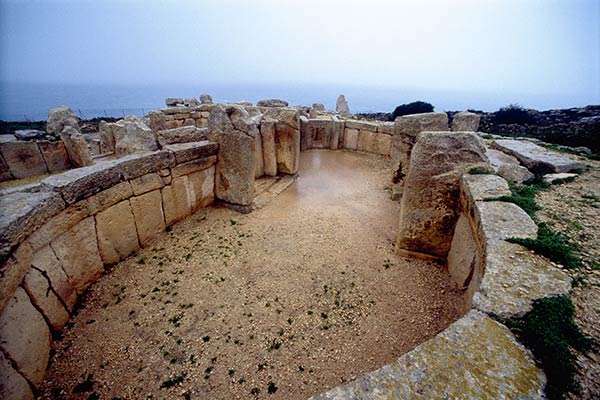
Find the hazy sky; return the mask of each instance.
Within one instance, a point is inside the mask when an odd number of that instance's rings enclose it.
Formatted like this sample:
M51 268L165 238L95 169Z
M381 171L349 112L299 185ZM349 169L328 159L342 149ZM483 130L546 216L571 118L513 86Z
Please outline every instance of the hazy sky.
M203 83L315 83L350 84L490 93L532 93L577 99L580 104L600 103L600 0L420 0L408 1L296 0L216 0L212 1L156 0L125 1L79 0L0 0L0 80L25 82L157 84Z

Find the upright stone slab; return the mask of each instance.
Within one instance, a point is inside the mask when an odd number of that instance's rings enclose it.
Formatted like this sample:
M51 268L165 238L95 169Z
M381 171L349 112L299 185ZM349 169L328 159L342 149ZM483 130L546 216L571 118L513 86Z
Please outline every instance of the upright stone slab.
M93 162L91 154L87 144L82 134L74 128L70 126L66 126L60 134L60 136L63 142L71 162L76 167L81 167L93 165Z
M100 121L99 126L100 148L101 153L115 152L115 138L112 127L113 127L113 124L110 124L104 121ZM151 112L150 115L154 115L158 112ZM164 119L164 114L160 113L160 114Z
M48 117L46 126L46 130L50 135L57 136L63 131L65 127L71 127L78 131L80 130L78 122L79 120L75 113L68 107L63 105L56 108L52 109L48 112Z
M540 174L555 173L566 173L582 169L584 165L571 159L565 155L552 151L528 141L518 140L500 139L493 142L491 147L504 152L517 158L531 172Z
M355 129L347 128L346 126L345 131L344 144L344 148L351 150L357 150L358 146L359 130Z
M35 269L41 272L49 281L54 291L66 306L68 310L72 312L77 300L77 293L74 287L69 283L67 275L66 275L60 262L49 245L48 244L35 252L31 263L32 269Z
M163 206L165 217L165 222L167 226L170 226L176 222L181 220L192 214L191 213L191 203L188 194L188 186L189 184L187 176L183 176L173 180L171 185L166 186L161 190Z
M297 173L299 166L300 149L301 141L300 134L299 113L298 109L281 107L277 108L265 108L265 115L276 120L275 129L275 144L278 173L293 174Z
M452 131L463 131L476 132L479 127L480 117L478 114L467 111L463 111L454 115L452 122Z
M138 152L149 151L154 151L158 149L158 143L154 132L145 124L143 120L133 116L129 116L124 119L117 122L111 125L115 141L115 157L121 157Z
M459 212L460 176L473 167L489 167L483 141L475 133L433 132L421 132L412 152L409 170L401 203L400 227L395 246L400 252L443 259L447 256L452 240L452 236Z
M96 228L98 236L98 245L101 257L105 264L114 264L125 258L139 249L138 237L135 223L129 200L124 200L103 211L99 212L96 216Z
M255 138L258 133L257 127L243 107L232 105L215 107L209 116L209 130L208 135L209 139L219 144L216 168L215 187L216 197L226 202L247 207L252 203L254 196L254 186L256 158L256 142Z
M44 174L48 172L46 164L38 146L36 142L19 141L13 135L0 135L0 152L8 167L12 176L17 179Z
M134 216L138 235L141 246L145 247L150 244L153 239L159 234L164 231L166 227L162 204L161 190L155 190L130 198L132 211Z
M338 96L336 103L336 112L343 114L348 114L350 113L348 104L343 94L342 94Z
M62 141L51 142L47 141L38 141L38 146L42 154L49 172L56 172L65 170L70 168L71 166L70 160L64 144Z
M52 289L49 280L45 277L41 271L35 268L30 268L23 282L23 287L26 291L35 307L43 314L54 331L60 331L68 320L70 316L61 300Z
M13 368L9 360L0 352L0 398L7 400L34 400L35 397L28 383L22 375Z
M277 165L275 145L275 126L276 120L270 117L266 117L261 120L260 129L262 140L262 151L264 164L264 174L268 176L277 176Z
M189 188L191 196L192 213L201 208L208 206L214 202L214 184L215 168L214 166L188 175Z
M255 178L261 178L264 174L264 161L262 147L262 137L259 131L255 138L255 147L256 151L255 164Z

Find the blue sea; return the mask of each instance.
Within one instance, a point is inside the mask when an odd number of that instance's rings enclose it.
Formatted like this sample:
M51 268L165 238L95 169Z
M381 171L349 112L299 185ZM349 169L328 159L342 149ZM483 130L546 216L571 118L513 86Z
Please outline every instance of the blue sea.
M392 112L397 105L419 100L431 102L437 111L473 109L488 111L494 111L501 107L511 103L518 103L526 107L541 109L583 106L572 99L563 96L557 101L544 96L523 96L505 95L501 96L492 94L382 87L371 87L332 85L295 85L291 84L267 85L151 85L143 86L75 84L5 83L0 82L0 120L8 121L41 120L47 119L48 110L61 105L68 105L83 119L98 117L122 117L126 115L145 115L151 110L165 107L164 99L168 97L198 97L203 93L211 94L215 102L257 101L262 99L275 98L285 99L292 105L310 105L315 102L322 103L329 109L334 109L338 94L344 94L353 113L368 112Z

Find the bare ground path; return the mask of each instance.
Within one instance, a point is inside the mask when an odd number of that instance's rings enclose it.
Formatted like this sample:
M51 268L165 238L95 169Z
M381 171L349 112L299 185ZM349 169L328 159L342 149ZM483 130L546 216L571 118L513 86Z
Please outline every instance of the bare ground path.
M223 208L205 209L176 227L150 247L116 266L112 271L93 285L56 349L40 398L67 399L166 399L179 398L202 399L303 399L384 365L429 338L457 319L464 304L443 270L427 262L400 258L393 253L393 243L398 224L398 204L388 199L386 160L369 155L346 152L311 151L302 153L300 179L264 208L245 216Z

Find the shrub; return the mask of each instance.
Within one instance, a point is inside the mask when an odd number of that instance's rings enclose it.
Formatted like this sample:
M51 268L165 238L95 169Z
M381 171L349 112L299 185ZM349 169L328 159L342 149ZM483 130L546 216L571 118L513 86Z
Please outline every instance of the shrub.
M517 104L511 104L507 106L502 108L494 113L493 122L497 124L516 124L523 125L535 123L531 114L525 109L521 106Z
M574 307L569 297L564 295L548 298L543 298L534 301L532 310L520 319L511 319L505 323L532 352L546 374L548 378L546 393L549 399L562 399L567 392L576 390L577 386L574 380L575 369L574 358L569 346L581 351L587 351L591 345L591 340L585 336L574 322Z
M397 117L406 115L433 112L434 108L431 104L426 102L420 101L400 105L396 107L392 114L392 120L395 120Z

